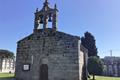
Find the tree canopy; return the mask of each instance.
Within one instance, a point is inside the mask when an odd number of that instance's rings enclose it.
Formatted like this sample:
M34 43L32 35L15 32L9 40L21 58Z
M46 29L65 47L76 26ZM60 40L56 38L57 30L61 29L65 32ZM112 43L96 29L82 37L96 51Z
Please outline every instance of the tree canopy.
M81 38L81 43L84 47L88 49L88 57L93 56L97 56L97 51L95 39L93 35L89 32L85 32L84 35L85 36Z
M14 57L14 53L10 51L6 50L0 49L0 56L3 58L10 58L8 57L13 58Z
M87 69L88 67L88 71L92 76L93 74L93 80L95 79L95 75L101 75L103 71L103 64L101 60L101 59L96 56L92 56L90 57L89 57L88 61L88 65Z

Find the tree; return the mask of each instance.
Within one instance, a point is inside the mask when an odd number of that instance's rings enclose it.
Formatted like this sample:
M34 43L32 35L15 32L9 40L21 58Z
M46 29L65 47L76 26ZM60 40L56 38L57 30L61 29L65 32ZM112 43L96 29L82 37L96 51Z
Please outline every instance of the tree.
M90 33L89 32L85 32L84 35L85 36L81 38L81 43L84 47L88 49L88 57L93 56L97 56L97 50L94 36Z
M10 51L6 50L0 49L0 56L7 58L13 58L14 57L14 53Z
M93 75L93 80L95 80L95 75L101 75L103 71L103 64L101 60L100 58L99 60L99 58L95 56L92 56L88 58L88 66L87 66L89 74Z

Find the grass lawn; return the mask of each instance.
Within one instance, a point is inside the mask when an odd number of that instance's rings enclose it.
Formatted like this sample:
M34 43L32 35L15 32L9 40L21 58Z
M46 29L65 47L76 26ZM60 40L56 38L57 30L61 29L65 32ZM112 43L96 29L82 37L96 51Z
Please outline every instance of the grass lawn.
M0 78L5 78L14 77L14 74L12 72L11 74L7 73L0 73Z
M95 76L95 79L98 80L120 80L120 77L111 77L99 76ZM92 76L91 77L92 79Z
M109 77L99 76L95 76L95 79L98 80L120 80L120 77ZM10 78L14 77L14 74L4 73L0 73L0 78ZM92 75L91 78L92 80Z

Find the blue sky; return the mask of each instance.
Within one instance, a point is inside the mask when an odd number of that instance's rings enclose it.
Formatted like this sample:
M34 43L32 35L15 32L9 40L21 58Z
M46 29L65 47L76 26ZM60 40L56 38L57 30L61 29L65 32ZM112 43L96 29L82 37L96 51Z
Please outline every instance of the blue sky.
M88 31L92 33L95 37L96 41L96 45L98 49L98 54L102 57L111 55L110 54L110 50L112 50L113 54L113 56L120 56L120 36L119 38L120 32L120 0L73 0L49 0L51 8L52 7L53 7L55 3L57 4L59 12L58 15L58 30L64 32L82 37L86 31ZM7 49L16 53L16 49L17 41L32 33L33 29L34 21L34 13L37 7L40 9L42 8L44 0L0 0L0 49Z

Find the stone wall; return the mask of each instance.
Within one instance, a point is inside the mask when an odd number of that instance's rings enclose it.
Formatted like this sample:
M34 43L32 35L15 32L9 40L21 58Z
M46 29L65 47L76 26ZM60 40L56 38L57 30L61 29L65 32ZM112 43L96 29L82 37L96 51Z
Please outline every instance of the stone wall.
M82 72L82 68L84 63L83 52L80 51L80 45L79 41L80 41L79 37L78 37L63 33L64 32L58 32L52 33L51 29L48 29L47 33L44 33L41 31L34 33L29 36L18 42L17 51L16 75L16 79L19 80L39 80L41 79L40 72L41 72L40 67L43 64L47 64L48 68L48 80L81 80ZM23 70L23 65L25 64L29 64L30 66L30 70L26 71Z

